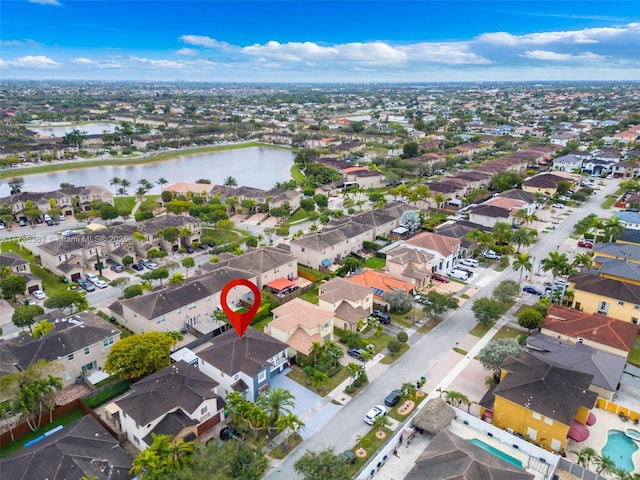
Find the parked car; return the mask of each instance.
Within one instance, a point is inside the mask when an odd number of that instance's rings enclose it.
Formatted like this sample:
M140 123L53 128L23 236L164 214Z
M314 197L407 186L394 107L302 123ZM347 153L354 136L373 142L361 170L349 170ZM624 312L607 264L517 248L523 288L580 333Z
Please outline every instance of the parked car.
M96 290L94 284L88 281L81 278L78 278L76 281L77 284L87 292L91 292Z
M119 273L123 272L123 268L120 264L114 263L116 264L111 264L110 267L111 270L117 273Z
M391 322L391 317L387 314L379 310L375 310L372 312L372 316L374 317L380 322L384 324L390 324Z
M348 355L357 359L361 361L365 361L365 356L367 353L365 349L354 347L350 347L347 351Z
M131 268L135 270L136 271L142 271L144 270L144 266L138 263L133 263L132 265L131 263Z
M19 226L22 227L26 227L27 225L27 221L22 219L20 219L19 222Z
M242 441L243 437L241 433L232 427L228 426L222 428L219 435L221 440L226 441L231 440L235 440Z
M147 269L151 270L155 270L155 269L159 268L159 265L155 263L151 262L150 262L145 265Z
M99 279L92 282L96 287L103 289L108 287L108 283L106 281Z
M556 204L552 204L551 207L557 209L564 209L564 205L559 203L554 203Z
M194 248L192 246L187 246L186 248L186 252L190 254L195 252Z
M386 408L382 405L376 405L369 410L364 416L364 422L370 425L374 424L375 419L381 416L385 416L387 412Z
M401 390L397 389L395 389L388 394L384 401L385 405L392 407L396 405L399 401L401 397Z
M469 276L470 275L466 272L458 269L452 269L448 274L450 277L459 280L464 281L468 280Z
M587 240L579 240L577 245L580 247L589 248L589 249L593 248L593 244L591 241Z
M46 294L45 293L43 290L38 289L38 290L33 291L32 294L34 297L40 300L42 300L46 298Z
M94 284L95 286L95 282L100 279L99 278L97 275L88 273L90 274L88 274L85 275L86 280Z
M541 296L543 295L543 292L536 288L532 286L524 286L522 290L526 293L529 293Z
M66 220L66 216L62 214L61 213L58 217L59 222L60 221L64 221Z
M435 274L432 274L432 279L435 280L445 283L449 283L450 281L450 279L445 276L442 275L437 273L433 273Z
M473 267L479 267L479 261L474 259L467 258L463 258L458 262L462 265Z
M64 230L61 235L64 237L69 237L77 235L81 234L80 233L76 231L72 230Z
M483 257L490 259L492 259L499 260L501 257L501 255L496 252L492 250L485 250L487 251L483 252Z

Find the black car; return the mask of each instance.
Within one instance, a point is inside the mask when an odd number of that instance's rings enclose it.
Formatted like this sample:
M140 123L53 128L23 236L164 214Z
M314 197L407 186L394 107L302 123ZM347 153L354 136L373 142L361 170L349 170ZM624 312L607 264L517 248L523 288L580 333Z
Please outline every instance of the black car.
M365 349L355 347L351 347L347 350L347 354L361 361L365 361L365 356L367 353Z
M372 312L372 316L376 318L379 321L384 324L390 324L391 322L391 317L387 314L379 310L375 310Z
M522 290L527 293L529 293L541 296L542 294L543 296L543 292L536 288L532 286L524 286Z
M222 428L220 432L220 439L224 441L233 440L243 441L243 437L241 433L232 427L227 426L227 427Z
M401 397L401 392L399 389L395 389L388 394L384 401L385 405L392 407L396 405L399 401Z
M131 264L131 268L137 271L143 271L144 269L144 268L141 264L133 263L135 264Z
M187 246L186 248L186 252L190 254L195 252L194 248L192 246Z

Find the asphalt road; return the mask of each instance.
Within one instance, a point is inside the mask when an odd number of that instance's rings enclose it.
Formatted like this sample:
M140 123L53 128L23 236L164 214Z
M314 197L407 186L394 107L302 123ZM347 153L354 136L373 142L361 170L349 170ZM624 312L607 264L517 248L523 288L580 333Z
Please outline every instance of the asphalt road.
M451 350L477 323L471 311L472 302L466 302L439 325L416 342L408 352L398 359L381 375L367 386L365 390L338 411L330 421L320 428L271 470L265 478L269 480L287 480L302 479L294 472L293 465L307 450L321 450L332 446L337 453L352 448L358 437L367 433L371 427L363 422L362 416L374 405L381 402L389 392L406 381L414 381L421 376L429 377L430 372L441 358ZM617 188L617 181L610 181L596 195L579 207L565 211L570 214L564 217L553 231L540 236L539 242L528 250L529 255L536 255L536 268L539 261L560 246L566 248L563 244L573 231L574 224L589 213L594 213L608 217L613 212L602 210L600 206L606 194L611 193ZM495 286L500 282L507 279L518 281L519 273L509 268L501 272L485 270L473 278L483 286L477 296L489 295Z

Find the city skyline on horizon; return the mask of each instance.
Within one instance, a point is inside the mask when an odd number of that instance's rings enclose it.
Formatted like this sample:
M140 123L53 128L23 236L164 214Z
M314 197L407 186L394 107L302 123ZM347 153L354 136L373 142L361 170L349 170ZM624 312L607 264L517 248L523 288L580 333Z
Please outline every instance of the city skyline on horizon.
M0 65L2 80L58 80L231 83L419 83L601 81L640 81L640 13L635 2L619 1L606 2L436 1L328 1L324 2L252 1L166 1L10 0L2 3Z

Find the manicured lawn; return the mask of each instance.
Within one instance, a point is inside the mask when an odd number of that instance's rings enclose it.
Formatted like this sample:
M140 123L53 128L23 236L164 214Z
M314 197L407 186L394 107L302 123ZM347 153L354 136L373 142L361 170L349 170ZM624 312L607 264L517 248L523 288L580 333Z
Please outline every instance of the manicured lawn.
M640 367L640 334L639 334L636 339L635 345L634 347L631 351L628 357L628 362L638 367Z
M52 423L46 425L17 439L13 442L3 447L0 451L0 458L6 457L21 450L26 442L30 441L42 435L46 432L60 425L65 426L85 416L85 412L79 409L70 412L60 417Z
M282 459L291 452L294 448L300 444L303 440L301 436L296 434L292 434L294 435L290 435L287 441L287 447L285 451L284 446L285 444L281 443L269 452L269 457L276 459Z
M136 202L136 196L123 196L119 197L115 196L114 199L114 206L118 208L119 210L129 212L130 214Z
M370 428L372 429L351 449L355 452L362 445L368 454L365 458L360 458L356 457L356 461L353 465L349 465L350 475L352 478L363 466L388 439L393 432L389 428L384 428L384 430L387 435L384 439L378 439L375 434L374 428ZM342 452L334 452L338 454Z
M365 267L377 270L383 270L386 265L386 259L373 256L366 259L364 263Z
M411 414L415 412L418 407L427 397L427 394L412 399L416 404L413 410L404 415L397 412L397 409L401 406L405 399L401 399L399 403L394 407L389 409L388 416L398 421L402 422Z
M389 353L379 361L382 364L387 364L387 365L392 363L399 358L407 351L408 351L410 347L408 343L402 343L401 345L401 349L398 353L394 354Z
M295 223L301 221L306 220L308 216L308 212L302 208L298 208L290 217L287 221L290 223Z
M512 328L513 327L502 326L494 336L493 339L494 340L502 338L516 338L523 334L526 334L526 331L523 331Z
M33 274L37 276L42 280L44 289L48 297L61 292L67 290L68 285L61 282L61 281L56 275L35 264L34 255L26 253L22 250L17 242L11 241L6 242L2 242L1 247L2 252L13 252L21 256L31 262L31 270Z
M315 305L318 305L318 289L319 288L315 287L300 295L300 297L299 298L304 300Z
M308 274L314 277L318 280L329 279L330 275L324 273L309 267L301 265L298 265L298 270Z
M240 239L240 235L234 231L228 231L224 232L216 229L204 228L203 231L203 236L211 237L214 242L219 246L226 243L235 242Z
M290 170L291 178L297 182L304 183L306 182L306 178L305 176L300 169L299 164L295 163L294 162Z
M262 331L264 331L265 326L274 318L271 314L263 319L255 323L252 323L251 326L256 329Z
M346 368L342 367L339 372L332 377L330 377L328 382L319 386L319 390L314 390L315 393L323 397L325 396L349 377ZM293 368L287 375L290 378L306 388L312 389L308 382L308 378L306 374L301 371Z
M492 328L493 324L485 325L478 323L469 333L474 336L481 338Z

